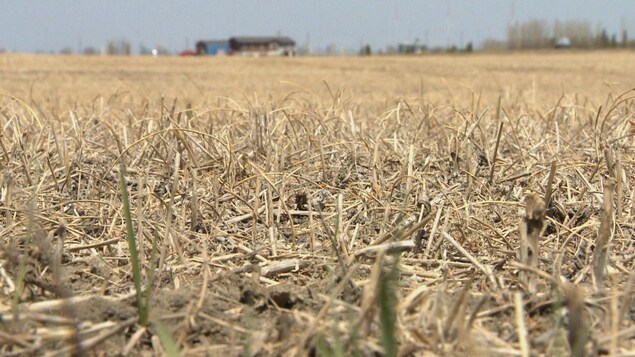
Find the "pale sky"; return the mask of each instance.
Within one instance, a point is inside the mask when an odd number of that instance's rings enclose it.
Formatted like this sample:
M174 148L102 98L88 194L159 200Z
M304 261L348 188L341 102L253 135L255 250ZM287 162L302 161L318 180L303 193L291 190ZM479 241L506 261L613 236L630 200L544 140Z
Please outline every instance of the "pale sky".
M89 46L101 49L111 39L128 39L133 45L133 51L137 53L141 44L150 47L161 45L176 52L193 47L199 39L223 39L239 35L260 36L281 34L292 37L300 46L308 42L311 48L322 48L333 43L339 48L358 49L367 42L375 50L417 38L431 46L462 45L472 41L476 47L487 37L504 39L509 22L538 18L551 23L555 20L587 20L595 27L601 25L610 33L620 33L623 27L635 38L635 1L621 0L402 0L143 0L0 0L0 49L18 52L56 52L65 47L75 50Z

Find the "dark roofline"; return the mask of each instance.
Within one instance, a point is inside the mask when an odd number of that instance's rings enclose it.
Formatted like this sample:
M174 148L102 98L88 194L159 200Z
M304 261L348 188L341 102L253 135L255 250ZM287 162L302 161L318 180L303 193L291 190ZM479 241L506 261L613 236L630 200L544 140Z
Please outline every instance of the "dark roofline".
M197 47L201 46L218 45L229 45L229 41L227 40L200 40L202 41L198 41L196 44Z
M280 37L276 36L236 36L229 39L230 44L235 45L235 44L242 45L255 44L257 45L270 43L275 42L283 46L295 46L296 42L289 37L284 36Z

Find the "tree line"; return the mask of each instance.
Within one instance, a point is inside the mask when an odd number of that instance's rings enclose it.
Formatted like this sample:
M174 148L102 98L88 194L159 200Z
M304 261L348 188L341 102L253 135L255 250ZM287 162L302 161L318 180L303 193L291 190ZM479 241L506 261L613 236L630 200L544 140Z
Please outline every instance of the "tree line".
M516 22L507 26L506 40L486 39L481 46L483 50L529 50L554 48L559 41L565 39L571 48L588 49L621 48L635 48L635 41L629 40L627 30L623 29L619 35L615 33L609 34L606 29L598 25L594 28L589 21L575 20L564 21L556 20L552 23L537 19L532 19L524 22Z

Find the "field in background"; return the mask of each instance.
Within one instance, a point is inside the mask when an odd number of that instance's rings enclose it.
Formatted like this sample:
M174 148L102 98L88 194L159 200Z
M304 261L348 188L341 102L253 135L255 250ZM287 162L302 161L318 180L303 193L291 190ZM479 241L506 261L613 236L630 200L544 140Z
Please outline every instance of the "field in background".
M538 52L521 54L346 58L130 58L0 55L1 192L0 253L0 353L4 355L69 353L76 350L142 355L171 349L160 328L165 325L185 355L465 355L500 355L613 353L622 356L635 350L635 311L632 297L635 280L634 92L635 54L628 52ZM119 184L126 185L144 284L150 293L150 324L139 324L126 230L126 212Z
M263 103L272 100L279 102L288 97L299 97L315 104L330 97L323 82L327 82L333 91L343 89L345 98L353 105L378 105L390 107L402 98L409 102L456 105L471 109L473 97L482 97L482 104L493 105L501 95L505 107L523 105L545 110L554 107L563 93L583 103L588 99L596 107L604 103L608 93L621 93L632 88L631 74L635 73L634 53L616 52L555 52L493 55L483 54L447 56L403 57L261 58L207 57L181 58L123 57L119 58L10 55L0 57L0 89L26 100L34 100L51 110L60 111L90 105L99 98L109 99L117 93L117 104L157 102L162 94L169 100L179 98L181 104L191 103L195 106L215 102L218 97L228 97L242 103L246 98L253 103L256 95Z

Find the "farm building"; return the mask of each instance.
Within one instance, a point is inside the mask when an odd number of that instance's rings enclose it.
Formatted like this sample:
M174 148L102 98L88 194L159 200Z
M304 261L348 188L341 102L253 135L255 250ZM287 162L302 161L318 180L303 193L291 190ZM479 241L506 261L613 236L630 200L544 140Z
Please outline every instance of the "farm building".
M229 46L231 53L238 55L255 56L293 56L295 53L295 41L288 37L233 37L229 39Z
M229 41L225 40L208 40L202 41L197 42L196 47L196 53L200 55L226 55L230 53Z

